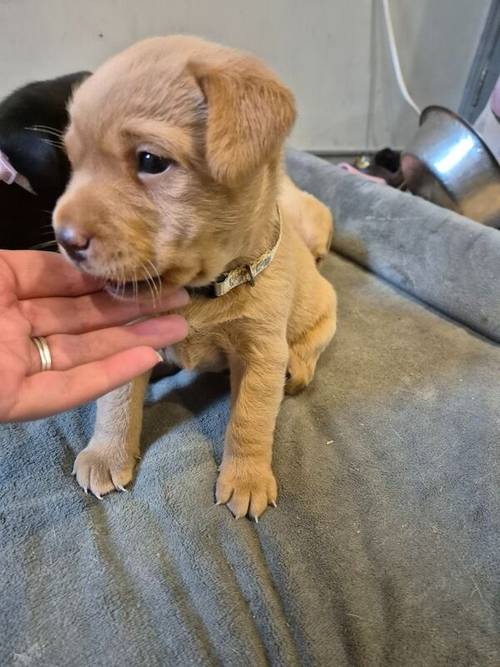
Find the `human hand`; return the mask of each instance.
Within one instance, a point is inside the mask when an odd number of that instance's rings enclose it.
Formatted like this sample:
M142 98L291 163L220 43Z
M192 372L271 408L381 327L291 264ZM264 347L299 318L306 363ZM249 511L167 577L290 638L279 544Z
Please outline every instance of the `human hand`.
M167 291L155 305L151 300L133 301L120 301L103 292L97 281L74 268L61 256L53 253L33 251L0 251L0 422L36 419L65 410L94 399L125 383L153 367L161 359L155 350L177 342L187 336L187 322L178 315L164 315L126 326L127 322L157 312L163 312L183 306L189 301L185 290ZM41 372L41 358L32 338L43 336L49 347L52 359L51 370Z

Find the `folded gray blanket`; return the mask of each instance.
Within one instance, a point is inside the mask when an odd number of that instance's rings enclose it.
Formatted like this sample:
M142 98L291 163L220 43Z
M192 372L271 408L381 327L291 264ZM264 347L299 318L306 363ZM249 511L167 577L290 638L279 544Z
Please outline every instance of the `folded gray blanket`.
M142 457L131 492L98 499L84 495L71 476L72 461L91 435L94 405L38 422L0 427L0 665L49 667L82 666L266 665L495 666L500 663L500 524L499 456L500 348L343 257L331 255L322 268L339 293L339 331L321 360L314 382L302 395L284 400L276 432L274 467L281 490L277 509L269 509L258 524L232 518L227 509L213 505L213 491L229 406L227 377L183 373L150 386L145 413ZM420 207L420 201L385 188L367 190L324 163L314 163L315 181L303 180L309 186L340 178L335 193L338 232L356 206L358 231L370 257L363 218L383 209L386 220ZM442 212L426 205L426 216L442 220ZM381 239L373 251L380 260Z
M286 156L290 174L303 188L315 195L330 206L336 217L334 248L422 300L500 343L500 230L487 227L413 196L346 173L318 158L291 149Z

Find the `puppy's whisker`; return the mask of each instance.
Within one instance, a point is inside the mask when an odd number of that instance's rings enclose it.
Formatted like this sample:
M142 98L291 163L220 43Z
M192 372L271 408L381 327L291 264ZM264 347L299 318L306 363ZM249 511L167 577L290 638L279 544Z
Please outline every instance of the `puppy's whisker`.
M59 139L63 139L63 133L55 128L49 126L41 125L35 125L33 126L23 128L29 131L41 132L53 135Z
M62 148L53 140L45 137L41 137L40 139L42 142L52 146L56 148Z
M150 260L148 258L148 264L152 267L153 273L153 278L159 282L154 284L157 285L157 292L159 300L161 301L162 291L162 281L157 268L154 263Z
M117 297L120 298L122 297L123 282L122 278L122 274L121 269L115 268L111 270L109 279L114 283L114 292Z
M61 149L61 150L65 150L65 147L63 143L62 136L56 134L44 129L37 130L33 128L24 128L30 131L34 131L40 134L50 135L48 136L40 136L40 140L50 144Z
M163 285L161 277L157 268L154 264L155 263L150 262L155 272L155 276L158 282L158 288L160 298L162 294L162 289Z
M154 285L157 296L159 303L161 300L161 284L158 280L158 277L156 273L153 273L153 285Z
M150 291L152 296L153 304L154 308L156 308L157 300L157 290L156 285L153 278L150 275L148 270L148 284L150 287Z
M125 298L126 286L125 273L123 269L122 268L120 279L120 290L121 298Z
M152 278L150 273L148 269L144 263L143 264L142 262L141 267L146 275L146 281L153 298L154 298L154 293L152 289Z
M116 290L115 290L118 297L122 296L121 295L121 274L119 270L114 268L113 272L113 276L112 280L116 283Z
M54 133L61 135L63 134L63 131L59 129L49 125L41 123L37 123L26 129L41 129L48 130Z
M141 266L146 274L146 281L152 297L154 307L156 307L156 293L154 288L155 286L154 282L148 269L146 265L142 264Z
M137 301L138 301L138 286L136 270L134 270L133 288L134 300Z
M34 250L46 248L46 247L57 246L57 241L53 240L52 240L50 241L49 241L37 244L31 247L30 249Z
M43 138L42 136L41 141L59 149L64 150L64 147L62 143L58 142L48 138Z

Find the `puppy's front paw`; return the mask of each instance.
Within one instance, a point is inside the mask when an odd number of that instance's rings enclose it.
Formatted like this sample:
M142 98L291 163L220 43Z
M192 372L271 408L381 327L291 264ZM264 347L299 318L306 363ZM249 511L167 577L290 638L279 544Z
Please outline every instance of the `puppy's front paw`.
M222 464L216 487L216 496L217 504L226 504L236 518L240 518L248 515L257 521L259 516L265 511L268 505L276 506L277 492L277 485L271 468L268 463L261 463L249 459L232 457L226 459Z
M76 477L78 483L86 492L90 491L99 499L104 495L115 490L125 490L124 487L132 480L135 463L135 458L123 459L123 451L118 453L111 448L95 444L91 444L78 454L74 464L73 473Z

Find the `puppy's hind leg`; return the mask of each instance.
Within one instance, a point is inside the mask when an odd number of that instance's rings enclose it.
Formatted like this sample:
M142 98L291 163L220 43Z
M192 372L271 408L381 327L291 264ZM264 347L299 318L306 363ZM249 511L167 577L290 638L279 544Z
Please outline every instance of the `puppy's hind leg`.
M97 400L97 413L94 434L89 444L76 458L73 471L79 484L85 492L90 491L98 498L114 490L122 490L132 479L134 470L139 453L144 394L149 377L149 372Z
M295 341L289 342L289 357L287 369L287 376L285 386L285 394L294 395L300 392L310 383L313 378L319 357L334 336L336 329L335 294L332 289L333 297L332 307L319 316L314 325L301 334Z

